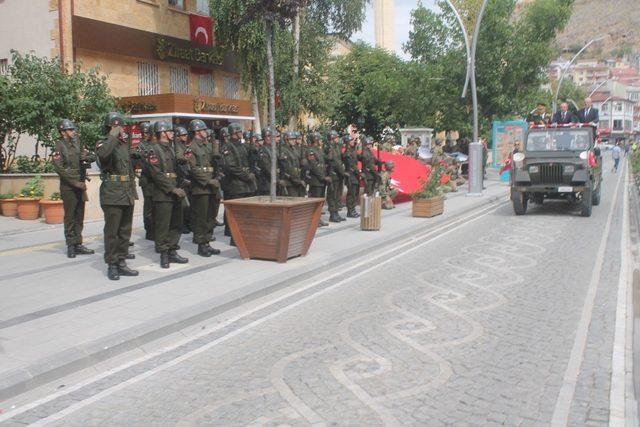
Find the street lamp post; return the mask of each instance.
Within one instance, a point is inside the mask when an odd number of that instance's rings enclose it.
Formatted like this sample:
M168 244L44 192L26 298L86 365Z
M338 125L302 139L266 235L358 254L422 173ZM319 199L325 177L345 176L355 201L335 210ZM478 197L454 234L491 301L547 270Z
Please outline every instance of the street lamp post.
M587 98L591 98L596 91L610 80L611 79L607 79L605 80L599 84L591 91L587 97Z
M553 113L557 112L557 101L559 94L560 89L566 73L576 59L592 44L597 41L604 39L604 36L600 36L591 40L577 52L567 65L566 65L562 71L554 97L553 102Z
M461 16L451 1L452 0L445 0L454 13L463 33L464 37L467 54L467 72L462 97L465 98L468 83L470 83L472 95L473 113L473 141L469 145L469 187L468 196L482 196L483 181L482 152L483 148L479 140L479 118L477 92L475 68L475 60L477 43L482 19L488 0L484 0L480 9L471 41L471 47L469 44L469 36L465 27Z

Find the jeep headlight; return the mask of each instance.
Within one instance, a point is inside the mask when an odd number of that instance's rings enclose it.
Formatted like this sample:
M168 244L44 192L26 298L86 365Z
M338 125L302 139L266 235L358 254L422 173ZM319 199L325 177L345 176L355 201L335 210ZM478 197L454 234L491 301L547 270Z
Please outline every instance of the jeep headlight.
M574 173L575 169L575 166L573 165L566 165L564 168L565 173Z
M518 152L519 153L515 153L512 158L514 163L517 168L522 168L525 157L524 153Z
M579 156L580 158L581 159L586 161L587 159L588 161L588 151L584 151L582 152L581 152Z
M535 166L530 166L529 168L529 172L532 173L539 173L539 166L537 166L533 165Z

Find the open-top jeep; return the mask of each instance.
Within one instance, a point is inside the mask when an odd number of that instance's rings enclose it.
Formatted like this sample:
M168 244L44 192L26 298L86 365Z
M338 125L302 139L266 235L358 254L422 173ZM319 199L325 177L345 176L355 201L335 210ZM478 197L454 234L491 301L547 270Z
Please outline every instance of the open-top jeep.
M593 127L535 127L529 128L523 150L513 154L511 168L511 198L514 210L517 215L525 215L529 201L541 205L545 199L564 199L580 205L582 216L590 217L593 205L599 205L601 196L601 150L595 146Z

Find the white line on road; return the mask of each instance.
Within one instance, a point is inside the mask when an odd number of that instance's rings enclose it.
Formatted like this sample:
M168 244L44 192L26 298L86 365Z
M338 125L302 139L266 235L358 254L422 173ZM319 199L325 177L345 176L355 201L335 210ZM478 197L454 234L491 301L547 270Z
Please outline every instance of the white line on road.
M584 356L584 352L592 317L595 300L604 262L604 257L608 238L617 202L621 178L624 174L624 168L622 172L618 177L612 202L605 228L603 231L591 278L577 330L570 356L567 368L564 375L563 383L558 396L551 421L551 425L555 427L563 427L567 425L571 407L575 392L575 388Z
M626 352L628 292L631 284L628 267L628 257L631 256L630 251L628 203L628 176L623 172L624 179L623 196L622 234L621 238L620 267L618 286L616 316L614 334L614 341L611 361L612 365L610 397L609 426L624 426L626 417L626 402L625 397L627 368L626 363Z
M283 313L327 292L343 285L369 272L398 259L408 253L449 234L488 215L503 206L506 202L479 209L472 213L415 236L380 253L373 259L366 257L361 261L338 270L329 276L315 281L303 287L264 303L224 321L212 328L185 339L177 343L90 378L64 390L57 392L16 409L0 415L0 422L10 419L20 414L58 398L69 394L109 376L178 348L224 328L246 317L259 311L337 277L342 277L349 272L357 269L377 259L383 260L376 264L321 290L235 330L201 347L195 349L157 367L107 389L87 399L78 402L46 418L39 420L35 425L44 425L62 418L95 402L121 389L140 381L205 351L223 342L257 326ZM441 234L437 234L439 230L450 228ZM417 244L416 240L427 239ZM410 246L401 252L397 250ZM433 233L437 235L428 239Z

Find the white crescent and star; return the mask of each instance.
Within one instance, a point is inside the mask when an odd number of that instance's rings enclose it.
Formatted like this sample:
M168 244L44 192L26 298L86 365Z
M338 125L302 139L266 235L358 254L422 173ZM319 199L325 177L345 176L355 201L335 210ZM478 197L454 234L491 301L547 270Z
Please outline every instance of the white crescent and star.
M204 27L200 26L201 27L197 27L195 31L194 38L196 38L197 39L199 34L203 34L205 38L205 44L208 44L209 42L209 38L208 33Z

